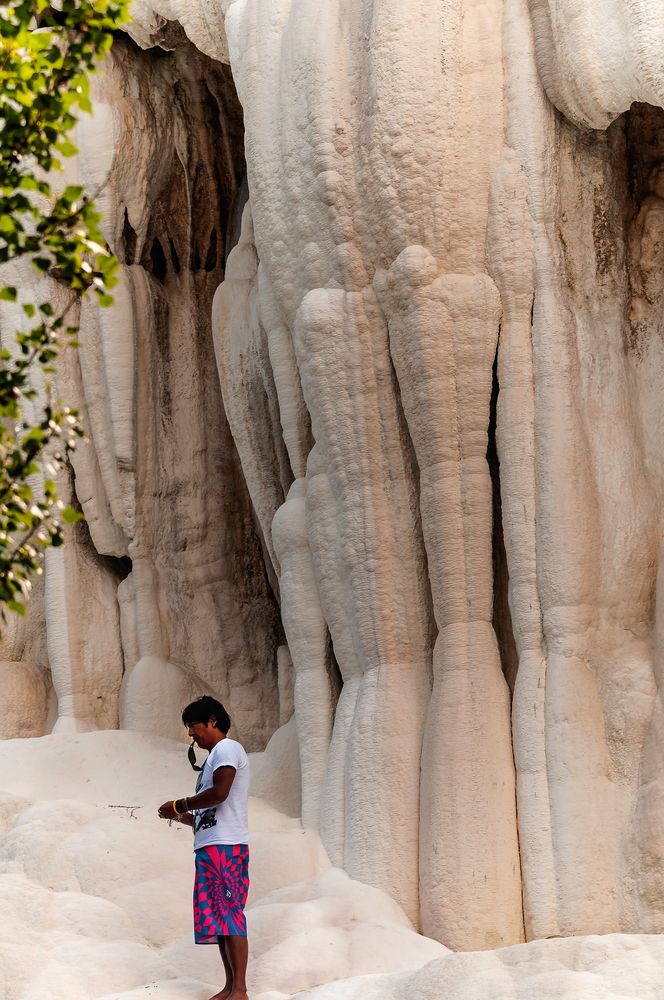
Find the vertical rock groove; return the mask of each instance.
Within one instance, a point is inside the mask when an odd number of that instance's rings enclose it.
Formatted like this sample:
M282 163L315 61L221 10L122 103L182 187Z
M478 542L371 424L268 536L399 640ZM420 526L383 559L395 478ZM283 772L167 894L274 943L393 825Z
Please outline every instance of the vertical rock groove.
M492 486L492 504L493 518L492 539L493 605L492 622L498 644L503 672L511 692L513 692L518 664L518 655L515 642L509 603L509 568L505 550L500 479L500 461L498 455L496 440L496 429L499 383L497 372L500 346L500 329L496 354L493 365L489 426L488 433L487 456Z

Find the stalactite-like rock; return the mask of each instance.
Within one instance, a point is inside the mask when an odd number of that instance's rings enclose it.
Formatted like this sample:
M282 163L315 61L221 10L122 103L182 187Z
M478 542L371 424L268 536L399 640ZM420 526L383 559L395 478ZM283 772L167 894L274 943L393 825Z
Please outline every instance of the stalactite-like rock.
M472 939L482 946L496 946L521 935L521 902L508 691L491 622L493 600L491 562L491 487L486 457L492 365L496 350L500 309L498 291L487 276L438 275L435 259L423 247L409 247L399 255L390 271L377 277L380 301L388 318L391 351L418 463L420 478L420 505L438 633L433 655L434 680L423 747L420 846L420 874L423 929L457 946ZM488 842L482 832L492 825L496 835ZM492 927L484 923L488 912L492 915ZM441 841L448 846L442 855L438 849ZM479 736L477 719L483 719Z
M447 5L441 21L430 9L374 4L280 5L269 15L258 0L235 0L225 5L230 59L245 113L250 191L257 251L293 341L317 449L312 492L319 481L336 502L336 525L321 536L313 510L309 523L322 602L333 635L339 611L330 595L345 585L369 602L379 635L395 634L381 618L390 598L358 575L356 560L374 566L373 536L384 494L401 542L391 581L400 594L420 536L419 517L407 531L404 506L388 485L396 439L415 450L417 498L438 638L433 651L433 686L424 745L420 841L421 907L426 928L457 947L478 947L520 939L520 867L527 936L637 927L641 896L631 815L642 797L637 761L656 736L646 736L655 696L651 633L661 456L653 391L660 368L659 149L657 114L633 110L606 134L583 134L556 115L550 100L573 121L605 126L635 100L662 103L656 39L663 22L653 5L599 6L510 0L501 11L463 2ZM497 458L507 582L518 665L502 663L514 691L510 742L509 699L492 625L496 602L491 563L491 490L486 456L491 392L497 393ZM353 786L352 768L347 780L345 855L349 865L363 837L359 825L375 822L375 799ZM339 666L374 662L359 628L352 653L339 643ZM634 43L627 55L608 48L618 24L631 30ZM377 366L384 321L394 370L388 379ZM368 416L374 392L383 436L378 448ZM481 834L488 824L501 825L493 858ZM344 526L347 487L354 500L353 535ZM388 418L390 394L402 405L405 422ZM319 542L323 536L339 568L336 580ZM374 332L370 354L360 318L364 314ZM382 317L375 315L367 288L374 284ZM389 559L389 531L377 559ZM600 15L608 30L590 30ZM369 864L364 877L382 884ZM578 876L593 869L592 887ZM497 345L496 384L490 377Z
M272 525L272 539L280 567L280 586L282 601L282 618L294 669L294 703L302 772L302 816L305 827L318 829L321 804L320 799L334 712L333 694L328 669L328 634L319 599L311 554L305 528L304 516L306 479L298 479L292 484L285 502L276 513Z
M223 277L245 197L241 112L228 68L201 54L188 42L178 24L170 24L160 57L144 53L130 41L118 41L96 86L95 114L82 120L76 137L82 152L69 174L99 194L107 239L121 260L121 280L113 309L99 311L93 303L83 304L79 353L64 355L58 379L63 396L80 408L88 438L73 457L76 497L86 515L85 539L77 527L61 551L48 554L45 607L48 659L58 704L57 730L122 726L184 737L180 719L182 701L209 690L223 698L248 747L264 745L278 723L277 648L283 636L249 497L221 399L210 326L212 298ZM287 482L289 463L282 445Z
M499 396L497 417L503 516L510 529L505 536L510 575L509 584L513 626L520 655L512 703L513 746L517 776L517 801L525 804L518 812L525 926L527 936L542 937L557 927L554 881L554 865L548 785L544 713L546 665L537 577L535 510L535 404L531 333L531 317L534 294L533 232L528 207L527 175L512 149L508 149L495 176L490 207L488 238L489 267L500 291L503 308L498 359Z
M322 610L329 629L335 657L342 673L342 686L336 708L321 798L320 834L332 861L342 867L345 859L347 810L346 805L346 793L351 765L347 750L357 706L357 699L362 677L362 670L355 646L355 636L347 627L349 612L346 603L348 598L343 585L343 576L337 559L338 547L336 505L329 478L319 449L316 445L310 453L307 465L306 525Z
M268 353L268 343L260 318L260 305L258 295L258 260L253 242L251 212L248 204L243 211L242 229L238 243L229 256L226 279L219 289L213 305L213 326L219 378L226 412L234 438L272 572L278 574L279 566L274 551L271 532L274 515L283 502L293 478L282 435L278 400Z
M492 948L538 937L664 930L662 807L662 544L664 484L664 114L663 13L656 0L448 0L441 6L414 0L236 0L139 3L131 32L146 52L123 40L115 46L94 121L81 125L80 175L89 183L110 175L101 195L110 242L123 259L123 281L114 313L84 310L80 353L60 378L84 408L90 439L75 456L76 492L89 524L46 574L46 613L50 666L63 728L115 725L144 729L157 708L165 731L178 726L175 706L198 686L227 698L242 737L261 745L281 722L273 752L283 761L297 736L304 826L318 830L333 863L395 897L415 924L454 949ZM87 622L76 632L78 579L105 600L99 629L110 635L105 666ZM268 768L260 778L274 799L294 802L292 773L280 797ZM16 639L6 657L45 665Z
M409 914L417 918L416 843L418 834L419 782L397 784L393 778L403 770L419 770L423 721L429 686L426 595L422 594L416 516L411 503L409 457L403 453L399 438L400 417L396 403L384 321L374 294L319 290L306 297L296 319L295 342L305 399L312 415L312 428L321 457L329 471L331 491L337 508L339 576L348 592L345 602L357 657L362 669L348 741L346 775L345 865L349 871L393 892ZM377 841L385 845L379 853L374 850Z

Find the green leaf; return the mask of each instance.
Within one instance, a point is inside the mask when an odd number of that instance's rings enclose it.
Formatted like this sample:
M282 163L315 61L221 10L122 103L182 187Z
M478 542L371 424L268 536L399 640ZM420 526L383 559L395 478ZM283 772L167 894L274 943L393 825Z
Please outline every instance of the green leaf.
M63 202L70 204L78 200L82 197L84 190L82 186L72 185L68 185L64 190L60 197Z
M72 524L77 522L83 520L83 514L71 507L66 507L61 511L62 520L67 524Z
M31 442L38 442L40 443L44 441L46 437L46 431L41 427L34 427L22 438L22 445L24 449L29 446Z
M76 154L78 151L77 147L69 140L62 140L57 143L56 147L61 154L66 157L70 157Z
M17 222L10 214L0 214L0 237L7 238L14 234L17 230Z

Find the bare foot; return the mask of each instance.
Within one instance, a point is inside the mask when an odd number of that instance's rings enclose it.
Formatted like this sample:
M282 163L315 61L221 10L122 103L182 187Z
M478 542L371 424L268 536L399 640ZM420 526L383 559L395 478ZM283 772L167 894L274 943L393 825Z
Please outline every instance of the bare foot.
M248 995L246 990L233 989L233 990L228 997L227 1000L248 1000Z
M230 988L226 987L224 989L213 996L208 1000L229 1000L231 993Z

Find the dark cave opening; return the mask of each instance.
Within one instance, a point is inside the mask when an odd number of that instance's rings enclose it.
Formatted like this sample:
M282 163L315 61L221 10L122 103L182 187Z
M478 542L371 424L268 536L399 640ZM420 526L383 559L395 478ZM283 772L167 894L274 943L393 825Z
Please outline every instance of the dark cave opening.
M217 265L218 254L217 251L217 231L215 227L212 228L209 244L204 267L207 272L214 270Z
M629 287L629 321L626 325L625 350L640 361L647 355L649 343L661 335L661 318L664 312L664 108L635 102L622 118L624 129L627 191L625 225Z
M150 253L150 266L148 269L161 284L165 283L167 271L167 260L163 248L159 239L155 237L152 242Z
M136 251L137 235L130 222L128 216L128 210L125 206L123 226L121 237L121 246L118 250L118 254L125 264L130 264L134 263L135 255Z

